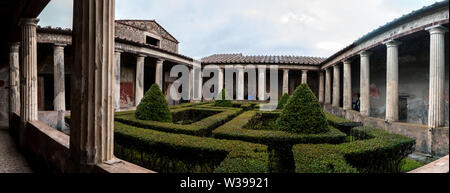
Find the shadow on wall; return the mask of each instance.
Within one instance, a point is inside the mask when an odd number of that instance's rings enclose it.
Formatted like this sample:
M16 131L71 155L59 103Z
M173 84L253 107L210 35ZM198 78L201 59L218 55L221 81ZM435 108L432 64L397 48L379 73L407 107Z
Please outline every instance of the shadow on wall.
M8 116L9 108L9 69L8 67L4 67L0 69L0 128L3 127L8 127L9 125L9 114Z

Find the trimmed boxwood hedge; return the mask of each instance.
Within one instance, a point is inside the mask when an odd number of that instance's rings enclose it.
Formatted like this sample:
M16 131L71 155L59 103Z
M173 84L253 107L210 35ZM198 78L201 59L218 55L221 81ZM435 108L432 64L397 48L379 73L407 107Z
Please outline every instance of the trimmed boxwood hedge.
M370 127L360 127L352 129L352 135L359 140L351 142L336 145L328 144L301 144L293 146L294 157L296 164L297 172L306 173L314 173L345 172L345 173L357 171L363 173L397 173L401 172L402 161L408 155L413 152L415 144L415 140L410 138L388 132L383 130Z
M322 108L316 97L311 90L307 84L301 84L295 91L292 97L288 101L279 117L276 122L276 124L279 130L299 134L312 134L327 133L329 130L328 124Z
M286 93L287 94L284 94L280 100L279 100L277 108L279 110L284 108L290 98L290 95Z
M115 122L115 144L117 148L114 153L122 159L126 160L155 171L165 173L201 173L205 172L226 173L268 173L267 165L268 161L267 146L263 145L239 141L217 139L180 134L175 134L134 127L119 122Z
M221 89L223 90L218 94L218 96L215 100L214 105L220 107L233 107L233 105L225 89Z
M312 144L325 143L336 144L344 142L346 139L346 135L338 130L334 128L330 127L330 129L327 133L317 134L296 134L282 131L274 130L261 130L245 129L247 123L253 119L257 114L262 112L252 111L247 111L230 121L216 129L212 133L215 138L238 140L241 140L255 143L266 144L289 144L312 143Z
M167 102L161 90L157 84L153 84L150 89L146 92L139 105L137 106L135 115L137 119L144 120L164 122L172 122L172 116L169 109Z
M184 109L175 109L170 112L175 113L188 110L209 111L220 111L220 113L210 116L200 121L190 124L186 125L171 123L152 121L138 120L134 115L134 111L116 113L115 120L123 123L138 127L168 132L171 133L176 133L192 135L201 136L210 136L212 130L232 119L241 113L242 109L231 108L227 109L220 109L218 108L209 110L202 108L186 108Z

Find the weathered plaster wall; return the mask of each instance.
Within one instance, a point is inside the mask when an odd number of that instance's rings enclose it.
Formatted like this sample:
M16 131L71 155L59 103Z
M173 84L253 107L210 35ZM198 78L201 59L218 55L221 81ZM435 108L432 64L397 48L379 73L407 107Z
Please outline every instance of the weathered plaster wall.
M137 58L136 56L131 54L123 53L121 57L121 76L120 80L121 84L120 91L120 100L121 106L125 107L134 106L135 94L135 86L136 66Z
M9 66L5 64L0 64L0 128L3 127L7 127L9 124L9 97L9 88L8 90L9 84Z

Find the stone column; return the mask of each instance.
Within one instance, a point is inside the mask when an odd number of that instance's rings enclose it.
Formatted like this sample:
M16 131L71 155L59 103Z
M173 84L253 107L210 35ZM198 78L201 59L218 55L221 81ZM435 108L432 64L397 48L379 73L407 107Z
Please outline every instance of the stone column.
M163 93L164 93L163 86L164 86L163 83L163 68L164 70L163 66L164 60L162 59L157 59L156 64L156 70L155 81L158 86L159 86Z
M325 85L324 86L325 82L324 78L325 80L324 73L321 71L319 71L319 102L323 104L325 100L324 94L325 88L324 89Z
M326 72L325 82L326 80L325 85L325 104L331 104L331 83L332 85L331 76L331 70L332 69L328 68L324 71Z
M440 127L445 125L445 34L448 30L441 26L434 26L427 29L430 34L430 72L429 95L428 126L432 128Z
M361 64L360 71L360 111L361 115L366 116L370 116L370 58L371 52L363 51L365 52L360 53L360 60Z
M65 95L65 80L64 57L64 50L65 44L55 44L54 47L54 111L58 112L56 129L61 131L65 129L65 121L64 117L65 117L66 106Z
M219 95L222 91L224 87L224 69L220 68L218 68L218 93ZM230 97L232 97L231 95Z
M9 58L10 66L10 106L9 104L10 110L10 117L11 119L13 113L20 115L20 90L19 85L20 87L19 60L19 54L20 42L15 42L17 43L12 43L10 46L10 60Z
M113 155L114 137L114 53L115 44L114 39L115 33L114 22L115 0L92 0L88 1L74 1L73 26L73 52L74 62L72 66L71 99L72 108L71 117L70 152L72 162L76 164L74 170L81 171L88 168L92 169L97 164L106 162L111 165L116 163Z
M144 69L145 59L145 55L138 55L137 60L136 66L136 70L135 93L135 106L138 106L140 103L144 95Z
M340 105L340 69L338 64L337 64L332 68L334 69L333 80L333 97L332 106L335 107L339 107Z
M346 60L345 62L344 60L344 83L343 88L344 86L343 95L343 109L346 110L352 110L352 86L351 67L351 61Z
M32 18L21 19L20 23L22 30L22 50L21 57L22 67L20 72L21 76L21 95L21 110L20 114L22 123L26 123L30 121L38 120L38 116L37 79L37 43L36 26L40 19Z
M387 47L387 72L386 101L386 116L385 120L388 122L393 122L398 121L399 116L398 115L398 103L399 99L398 88L398 48L401 43L397 41L392 40L385 43Z
M284 69L283 72L283 94L289 94L289 69Z
M237 85L238 83L237 90L237 100L244 100L245 94L244 90L245 86L245 76L244 69L243 67L239 67L238 70Z
M266 96L266 77L265 79L266 71L266 66L260 65L262 66L258 66L258 95L259 101L265 101L266 99L265 94Z
M115 80L114 85L115 86L114 93L114 105L115 111L120 111L120 105L121 79L121 55L122 51L118 50L115 50L114 61L114 76Z
M190 98L189 96L190 99L188 100L193 101L194 99L194 80L195 72L194 67L193 65L191 69L190 67L189 83L189 94Z
M307 79L308 71L306 70L302 70L302 84L307 84Z

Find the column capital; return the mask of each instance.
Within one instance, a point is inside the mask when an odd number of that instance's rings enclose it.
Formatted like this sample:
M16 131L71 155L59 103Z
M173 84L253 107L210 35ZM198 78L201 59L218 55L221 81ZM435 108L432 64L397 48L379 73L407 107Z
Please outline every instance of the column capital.
M19 52L20 44L20 42L12 42L14 43L10 43L10 52Z
M115 49L115 54L120 54L124 52L124 51L119 49Z
M344 65L345 64L347 63L348 64L352 62L352 59L346 59L342 61Z
M446 27L445 27L441 25L434 25L436 26L432 26L424 29L427 31L431 34L443 34L449 31L448 30Z
M159 63L164 63L165 60L161 58L157 58L156 62Z
M57 43L56 44L55 42L54 47L62 47L63 48L67 46L67 44Z
M36 27L38 23L40 20L37 18L23 18L19 20L19 26L22 26L31 25Z
M402 43L402 42L395 40L390 40L383 43L384 44L389 48L390 47L397 47L401 45Z
M148 56L144 54L138 54L137 58L138 57L141 57L144 58Z
M370 57L373 53L374 52L367 51L363 51L358 54L362 57Z
M309 70L300 70L304 73L310 72L309 71Z

